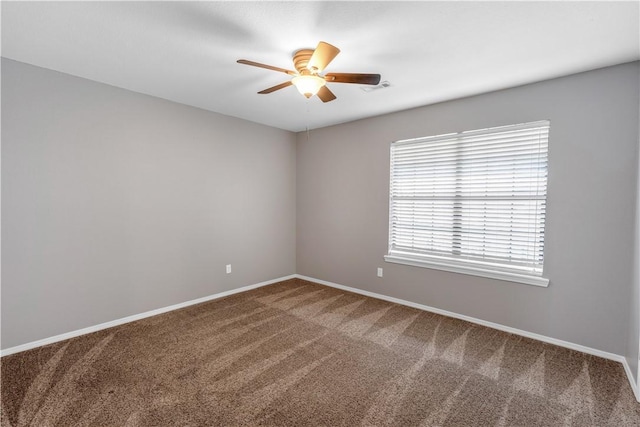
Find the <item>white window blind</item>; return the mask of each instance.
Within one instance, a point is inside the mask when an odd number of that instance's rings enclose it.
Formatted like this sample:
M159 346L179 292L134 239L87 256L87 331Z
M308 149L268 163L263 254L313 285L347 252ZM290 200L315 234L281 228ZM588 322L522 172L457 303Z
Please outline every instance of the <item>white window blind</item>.
M390 218L388 261L402 262L414 265L432 266L438 264L451 271L497 273L488 277L512 279L513 277L542 276L546 203L549 121L530 123L464 132L395 142L391 144ZM513 273L504 277L499 272ZM530 284L542 284L534 279Z

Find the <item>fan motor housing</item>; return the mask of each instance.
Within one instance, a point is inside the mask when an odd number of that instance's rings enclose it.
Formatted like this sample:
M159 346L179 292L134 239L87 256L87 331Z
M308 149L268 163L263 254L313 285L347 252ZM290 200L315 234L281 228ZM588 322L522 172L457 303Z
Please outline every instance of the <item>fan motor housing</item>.
M293 60L294 66L298 72L302 75L306 74L310 74L310 72L307 68L307 65L314 51L313 49L302 49L295 52L293 56Z

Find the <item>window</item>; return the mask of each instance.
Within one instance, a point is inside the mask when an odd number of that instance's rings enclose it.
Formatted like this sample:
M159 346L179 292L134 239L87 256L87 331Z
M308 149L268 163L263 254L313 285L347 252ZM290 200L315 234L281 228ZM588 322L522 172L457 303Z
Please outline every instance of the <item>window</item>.
M471 131L393 142L391 148L389 249L386 261L470 274L548 287L548 279L542 278L546 203L549 121L530 123Z

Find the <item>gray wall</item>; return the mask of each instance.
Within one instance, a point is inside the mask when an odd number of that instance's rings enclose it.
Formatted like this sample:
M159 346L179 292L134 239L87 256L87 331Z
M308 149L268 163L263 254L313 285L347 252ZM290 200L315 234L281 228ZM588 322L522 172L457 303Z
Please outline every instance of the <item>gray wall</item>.
M630 306L629 326L627 348L625 355L637 385L638 380L640 333L640 169L637 175L635 217L634 232L632 233L634 237L633 258L633 265L631 287L629 300ZM640 167L640 117L639 120L638 159L639 169Z
M127 316L295 273L295 134L282 131L5 59L2 66L2 349ZM225 275L225 264L233 264L233 274Z
M621 355L626 352L630 314L629 291L631 281L634 213L637 168L639 66L636 62L510 89L312 131L298 134L297 167L297 273L304 275L423 304ZM551 280L549 287L545 288L384 262L388 232L389 144L395 140L532 121L551 119L549 182L544 275ZM376 278L376 267L384 267L384 278Z

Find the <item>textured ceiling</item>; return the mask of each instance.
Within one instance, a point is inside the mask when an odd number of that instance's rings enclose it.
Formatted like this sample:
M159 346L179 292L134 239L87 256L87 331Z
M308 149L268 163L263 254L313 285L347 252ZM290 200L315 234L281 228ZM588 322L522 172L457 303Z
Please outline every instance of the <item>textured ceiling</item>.
M447 1L443 2L99 2L2 2L2 56L12 59L217 112L292 131L316 128L640 59L639 34L640 11L638 1L618 2L518 2ZM329 83L338 100L323 104L316 96L308 100L291 87L263 96L256 92L287 80L285 74L235 63L241 58L292 69L291 54L301 48L314 48L320 40L336 45L342 51L324 72L357 72L378 73L391 84L388 88L367 92L359 85Z

